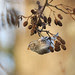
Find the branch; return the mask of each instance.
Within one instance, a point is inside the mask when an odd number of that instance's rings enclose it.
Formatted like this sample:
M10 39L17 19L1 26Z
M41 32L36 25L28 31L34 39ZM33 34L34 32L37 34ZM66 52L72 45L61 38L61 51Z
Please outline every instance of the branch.
M48 3L50 3L54 0L52 0Z
M44 5L39 13L40 13L40 16L42 14L45 9L46 5L47 7L48 0L46 0Z
M63 10L59 8L55 5L55 6L48 3L47 6L50 6L55 8L65 13L65 14L69 14L70 13L66 12Z

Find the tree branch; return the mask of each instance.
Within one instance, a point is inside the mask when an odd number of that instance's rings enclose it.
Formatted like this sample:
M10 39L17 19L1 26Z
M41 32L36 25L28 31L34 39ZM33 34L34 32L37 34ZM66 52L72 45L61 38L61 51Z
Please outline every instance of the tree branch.
M40 13L40 16L42 14L46 6L47 6L48 0L46 0L44 5L39 13Z
M48 3L47 6L50 6L55 8L65 13L65 14L69 14L69 13L64 11L64 10L61 9L56 6L52 5Z

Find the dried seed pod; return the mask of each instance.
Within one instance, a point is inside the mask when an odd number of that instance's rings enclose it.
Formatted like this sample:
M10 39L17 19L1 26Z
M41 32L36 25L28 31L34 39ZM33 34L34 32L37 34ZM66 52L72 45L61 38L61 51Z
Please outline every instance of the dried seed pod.
M60 47L60 43L57 41L55 41L55 51L60 51L61 50Z
M65 45L61 45L61 48L64 50L66 50L66 46Z
M25 27L28 25L28 21L25 21L23 24L24 28Z
M46 29L46 26L45 22L42 22L42 28L45 29Z
M62 20L63 18L61 14L58 14L58 18Z
M61 43L57 41L55 41L55 46L61 45Z
M36 29L32 29L31 32L31 36L37 33Z
M55 41L55 45L57 46L62 44L58 41Z
M37 27L37 25L34 25L32 27L35 31Z
M29 24L28 29L32 29L32 25L30 25Z
M32 14L36 14L37 13L33 8L31 11Z
M57 36L57 40L61 41L59 40L63 39L59 36Z
M48 24L50 27L51 21L51 17L48 17Z
M75 7L73 10L73 14L75 14Z
M30 35L32 35L30 36L34 35L34 30L32 28L31 33Z
M55 51L57 51L57 52L61 50L60 45L56 46L55 47Z
M58 20L56 19L55 18L54 22L57 26L58 23Z
M32 18L31 16L31 24L33 25L37 23L37 16L33 16Z
M57 21L57 25L62 26L62 25L61 21Z
M47 18L48 17L44 16L44 22L47 23Z
M60 21L56 19L55 18L54 23L57 25L62 26L62 25L61 21Z
M54 52L54 50L52 46L49 47L49 48L51 52Z
M38 33L36 32L38 31L34 30L34 34Z
M37 26L42 26L42 22L40 18L39 19L37 23Z
M34 16L32 17L34 21L37 21L37 16Z
M60 43L65 44L65 41L63 39L59 41L62 42Z
M46 29L46 25L45 26L44 24L43 29Z
M65 41L59 36L57 36L57 39L63 44L65 44Z
M35 23L35 22L31 17L31 24L34 25Z

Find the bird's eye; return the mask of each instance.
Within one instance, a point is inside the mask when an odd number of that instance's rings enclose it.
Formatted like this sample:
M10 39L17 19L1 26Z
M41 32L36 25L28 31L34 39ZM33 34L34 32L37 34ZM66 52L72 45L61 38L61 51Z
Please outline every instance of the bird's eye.
M32 43L31 46L35 46L35 43Z

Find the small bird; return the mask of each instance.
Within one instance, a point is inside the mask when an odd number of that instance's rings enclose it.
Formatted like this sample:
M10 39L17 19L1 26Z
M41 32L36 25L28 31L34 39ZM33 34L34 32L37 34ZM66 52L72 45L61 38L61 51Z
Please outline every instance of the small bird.
M51 39L50 41L48 37L41 37L40 39L30 42L28 46L28 50L29 48L30 50L42 55L50 52L50 47L49 49L50 45L53 47L54 47L51 42L53 42Z

